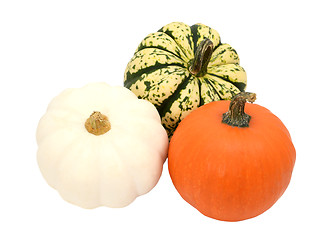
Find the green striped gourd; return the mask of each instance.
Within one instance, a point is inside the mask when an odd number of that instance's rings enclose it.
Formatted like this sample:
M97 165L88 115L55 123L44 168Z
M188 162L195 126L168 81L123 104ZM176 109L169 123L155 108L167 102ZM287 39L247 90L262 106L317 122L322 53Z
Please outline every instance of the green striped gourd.
M150 34L141 42L127 66L124 76L124 86L128 88L140 98L148 100L155 105L159 112L164 126L170 138L179 122L193 110L200 106L213 101L222 100L229 100L240 91L244 91L246 84L246 75L245 71L239 64L239 58L236 52L229 44L221 43L220 37L217 31L209 27L202 24L197 24L190 26L180 22L173 22L163 27L157 32Z

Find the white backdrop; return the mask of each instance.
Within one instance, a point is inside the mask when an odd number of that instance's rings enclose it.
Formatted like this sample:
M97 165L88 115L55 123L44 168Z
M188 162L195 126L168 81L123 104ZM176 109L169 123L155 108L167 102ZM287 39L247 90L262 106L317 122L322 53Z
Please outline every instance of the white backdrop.
M332 216L334 212L333 136L334 132L332 100L334 41L332 34L334 20L331 1L223 1L118 1L42 1L33 0L29 1L3 0L0 4L0 75L1 87L0 102L1 106L0 117L1 160L0 169L0 239L214 239L301 239L305 237L320 239L334 239ZM290 185L280 200L269 210L256 218L234 223L217 221L204 216L182 199L173 186L165 163L163 174L157 186L149 193L139 198L126 208L112 209L103 207L92 210L85 210L63 201L56 191L49 187L40 174L36 160L35 131L39 120L51 99L65 88L80 87L89 82L106 82L112 85L122 85L125 67L141 40L148 34L173 21L181 21L189 25L202 23L212 27L220 33L222 41L231 44L237 51L248 76L248 91L256 92L258 97L257 103L268 108L282 120L290 131L297 153L296 164Z

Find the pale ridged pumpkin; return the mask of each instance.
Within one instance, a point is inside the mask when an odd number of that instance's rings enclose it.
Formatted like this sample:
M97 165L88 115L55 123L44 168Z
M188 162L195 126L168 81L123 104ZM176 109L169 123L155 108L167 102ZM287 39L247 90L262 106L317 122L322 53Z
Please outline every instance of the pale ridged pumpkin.
M170 137L180 121L193 110L200 106L213 101L230 99L236 94L245 89L246 85L246 74L243 68L239 64L239 58L235 50L228 44L222 43L219 35L217 31L209 27L202 24L198 24L190 26L180 22L174 22L163 27L157 32L150 34L141 42L127 66L124 75L124 86L128 88L132 91L140 98L148 100L155 105L159 112L162 119L162 123Z
M255 101L255 95L248 93L240 93L231 101L218 101L207 104L190 113L179 125L171 139L168 155L168 165L170 176L177 190L185 200L206 216L220 220L231 221L238 221L254 217L266 211L280 198L289 184L295 162L296 154L289 132L280 120L267 109L259 105L246 103L246 100Z
M167 156L168 138L165 130L162 126L160 117L155 107L147 101L138 99L129 89L119 86L113 86L103 83L91 83L81 88L65 90L51 101L45 114L41 119L38 125L37 132L38 153L37 158L40 169L48 184L57 190L64 199L69 202L84 208L93 208L101 206L114 207L123 207L131 203L135 198L148 192L155 186L161 175L164 162Z

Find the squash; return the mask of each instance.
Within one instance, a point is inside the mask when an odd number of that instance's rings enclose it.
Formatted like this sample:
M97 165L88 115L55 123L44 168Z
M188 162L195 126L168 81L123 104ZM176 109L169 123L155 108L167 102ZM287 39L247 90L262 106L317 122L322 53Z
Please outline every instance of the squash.
M167 133L162 126L160 117L155 107L147 101L138 99L131 91L121 86L113 87L103 83L91 83L81 88L65 90L51 101L45 114L40 120L37 130L37 141L38 145L37 160L42 174L49 185L57 190L66 201L84 208L95 208L99 206L116 207L123 207L131 203L135 198L148 192L157 184L162 172L163 164L167 157L168 141Z
M239 64L239 58L235 50L229 44L221 43L220 37L217 31L209 27L202 24L197 24L190 26L180 22L174 22L163 27L157 32L150 34L141 42L127 66L124 75L124 86L128 88L136 94L139 98L148 100L155 105L159 112L162 119L162 124L168 132L169 137L172 135L179 122L193 110L200 106L213 101L230 99L239 92L245 90L246 84L246 75L245 71Z
M235 96L232 101L218 101L207 104L190 113L179 125L171 139L168 155L168 168L173 183L182 198L206 216L219 220L230 221L239 221L254 217L266 211L279 199L286 189L290 181L296 157L295 149L288 131L280 119L273 114L267 109L259 105L246 103L246 101L254 102L256 94L243 92Z

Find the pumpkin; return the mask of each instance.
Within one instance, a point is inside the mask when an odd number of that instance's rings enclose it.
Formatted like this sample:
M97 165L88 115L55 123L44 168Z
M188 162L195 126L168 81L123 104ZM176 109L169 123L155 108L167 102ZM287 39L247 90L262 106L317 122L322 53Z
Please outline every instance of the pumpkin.
M123 207L131 203L135 198L148 192L156 185L161 175L164 162L167 156L168 142L167 134L161 123L160 117L155 107L147 101L138 99L131 91L121 86L117 87L110 86L104 83L91 83L81 88L65 90L51 101L44 116L40 120L37 130L37 141L38 145L37 160L42 174L49 185L57 190L66 201L84 208L95 208L99 206L116 207Z
M259 105L247 103L255 101L255 94L243 92L235 96L232 101L216 101L203 106L189 114L180 124L171 139L168 155L168 168L173 183L182 198L203 214L214 219L229 221L239 221L254 217L266 211L279 199L286 189L290 181L296 157L295 149L288 131L280 119L273 114L267 109Z
M139 98L148 100L155 105L159 112L162 119L162 123L171 137L179 122L193 110L200 106L213 101L230 99L239 92L244 90L246 86L246 75L245 71L239 64L239 58L235 50L229 44L221 43L220 37L217 31L203 24L197 24L190 26L180 22L174 22L163 27L157 32L150 34L141 42L127 66L124 75L124 86L128 88L136 94Z

